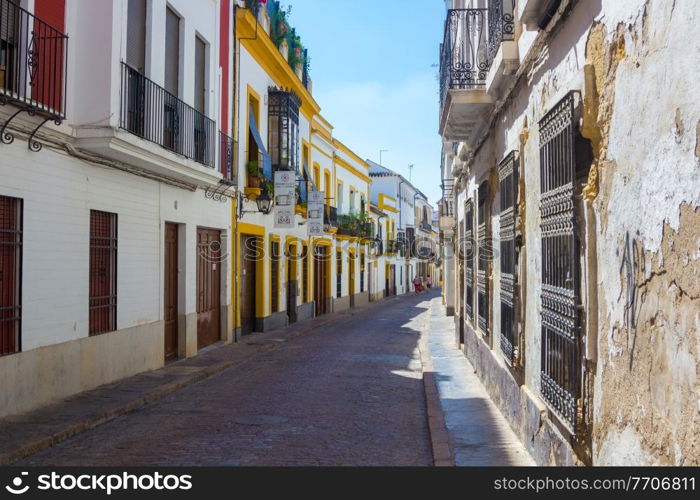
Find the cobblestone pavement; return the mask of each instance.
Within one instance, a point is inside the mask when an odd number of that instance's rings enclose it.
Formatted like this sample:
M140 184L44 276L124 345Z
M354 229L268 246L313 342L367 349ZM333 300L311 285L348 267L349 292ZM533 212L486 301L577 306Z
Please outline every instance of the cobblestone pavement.
M305 335L279 344L277 348L261 353L210 378L181 390L159 401L27 458L18 464L58 466L183 465L431 465L432 461L419 354L417 350L420 328L428 322L429 300L434 293L389 300L380 307L364 309Z

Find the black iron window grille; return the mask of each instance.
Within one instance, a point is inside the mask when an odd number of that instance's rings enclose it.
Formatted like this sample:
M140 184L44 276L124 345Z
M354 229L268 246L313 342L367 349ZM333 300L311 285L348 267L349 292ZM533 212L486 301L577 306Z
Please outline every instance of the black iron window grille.
M307 303L308 299L309 267L309 251L307 246L303 246L302 267L302 295L303 303Z
M580 97L577 92L571 92L552 108L539 123L540 149L541 196L540 204L542 249L541 342L541 393L551 408L575 431L580 406L582 371L580 317L581 308L580 295L579 246L575 208L576 156L575 142L579 132L575 115L575 104Z
M298 96L294 93L270 87L268 94L268 144L274 170L297 171L299 167L299 110L301 102Z
M342 251L337 251L336 256L336 294L337 298L341 298L342 296Z
M23 204L21 199L0 196L0 356L21 352L21 324L22 242Z
M360 291L362 294L365 290L364 291L365 285L365 266L366 262L365 259L365 255L363 252L360 257Z
M474 319L474 252L475 248L474 241L474 219L473 200L468 200L465 206L465 241L463 242L465 263L465 307L467 315L473 325Z
M501 349L507 361L512 365L519 357L519 344L516 334L515 313L517 301L515 286L517 279L517 263L516 232L517 210L519 163L518 155L514 150L499 165L499 183L501 209L500 216L500 268L501 272L500 285L500 313L501 318L500 337Z
M276 241L272 241L270 245L271 261L271 272L270 281L271 313L277 313L279 310L279 283L280 261L281 257L280 250L280 244Z
M53 120L65 119L66 69L68 36L33 15L13 1L7 0L0 0L0 104L5 104L10 101L26 105L32 114L41 113Z
M120 127L141 138L159 145L171 151L211 168L215 168L215 152L216 130L215 122L164 89L122 61L121 103Z
M117 327L117 214L92 210L90 216L89 311L89 335L96 335L114 331Z
M237 148L237 144L234 139L223 132L219 131L219 170L222 174L225 180L231 181L233 184L237 184L237 172L235 158Z
M448 89L468 89L484 86L490 65L488 53L487 36L488 8L476 8L474 9L449 9L445 24L444 39L440 49L441 53L440 62L441 105L445 100Z
M478 250L477 257L477 304L478 326L484 335L489 335L489 329L490 325L489 318L489 271L491 251L490 246L490 225L488 222L488 193L489 187L487 182L483 182L479 187L478 192L477 221L477 246Z
M493 61L502 41L507 40L513 40L514 36L514 22L515 0L489 0L488 9L489 9L488 18L488 57L489 61Z

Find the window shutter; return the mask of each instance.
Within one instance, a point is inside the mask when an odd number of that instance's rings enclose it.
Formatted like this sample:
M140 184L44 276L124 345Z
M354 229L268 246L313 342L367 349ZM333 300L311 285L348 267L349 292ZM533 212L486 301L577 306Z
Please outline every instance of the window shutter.
M143 74L145 73L145 50L146 28L146 0L128 0L127 27L127 51L126 60L127 64Z
M206 100L205 95L206 90L205 87L206 76L205 78L206 44L199 37L195 37L195 83L194 106L199 112L204 114Z
M179 96L179 62L180 58L179 54L180 40L180 19L176 13L168 7L166 12L165 67L165 89L175 96Z

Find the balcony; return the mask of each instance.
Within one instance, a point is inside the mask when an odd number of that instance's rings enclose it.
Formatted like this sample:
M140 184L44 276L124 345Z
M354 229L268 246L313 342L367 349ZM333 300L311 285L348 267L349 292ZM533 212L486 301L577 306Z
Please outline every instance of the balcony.
M440 49L440 133L447 141L464 141L472 148L494 106L496 96L492 95L503 82L500 73L513 71L514 27L514 0L489 0L489 8L449 9L445 24L444 39ZM491 72L494 61L497 61L497 71ZM504 50L504 41L512 43Z
M332 228L338 228L338 219L337 208L332 206L326 205L324 213L324 229L326 232L330 232Z
M235 156L237 149L237 142L232 138L223 132L219 132L219 169L225 180L230 182L233 184L237 184L238 177L236 168L237 164L235 160Z
M121 104L120 127L139 137L210 168L214 168L215 148L215 122L185 103L122 61Z
M372 223L365 220L362 216L351 214L337 216L338 228L337 234L365 239L368 239L372 237Z
M225 177L218 150L222 145L228 147L229 140L219 134L215 122L167 91L133 68L122 62L120 69L120 82L119 109L114 112L117 116L113 127L86 127L78 129L76 147L109 159L128 164L158 178L164 177L189 189L198 186L209 186L217 184ZM223 160L227 158L228 153L224 151Z
M432 226L429 222L425 221L421 221L420 226L419 224L420 229L424 231L425 232L430 233L433 231L433 227Z
M68 36L33 15L10 0L0 0L0 105L12 104L19 107L6 123L10 121L22 111L26 111L30 116L39 115L47 121L52 120L59 124L65 117L66 85L66 64ZM8 139L3 129L3 143Z

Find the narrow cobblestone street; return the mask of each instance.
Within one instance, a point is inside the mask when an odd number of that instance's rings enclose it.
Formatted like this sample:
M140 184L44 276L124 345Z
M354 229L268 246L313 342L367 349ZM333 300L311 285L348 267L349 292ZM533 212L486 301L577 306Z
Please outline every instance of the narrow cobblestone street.
M371 307L288 342L162 400L28 458L23 465L249 465L387 465L408 466L431 465L432 461L420 359L417 347L421 322L427 320L428 294L388 300L383 307Z

